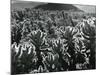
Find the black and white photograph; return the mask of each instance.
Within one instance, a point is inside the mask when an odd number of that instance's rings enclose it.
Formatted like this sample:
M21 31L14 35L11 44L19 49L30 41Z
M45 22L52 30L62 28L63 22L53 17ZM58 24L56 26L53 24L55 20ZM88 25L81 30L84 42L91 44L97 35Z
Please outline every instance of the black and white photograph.
M64 3L44 2L35 1L11 0L11 16L11 22L10 26L11 38L11 73L12 75L21 74L29 74L44 73L70 71L92 70L96 70L96 5L75 4Z

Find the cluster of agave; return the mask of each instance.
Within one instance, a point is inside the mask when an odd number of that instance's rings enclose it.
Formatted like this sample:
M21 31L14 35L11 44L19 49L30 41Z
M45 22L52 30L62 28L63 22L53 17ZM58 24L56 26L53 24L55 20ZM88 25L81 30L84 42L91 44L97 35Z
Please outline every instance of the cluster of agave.
M51 72L65 71L80 70L95 69L96 67L96 25L94 17L92 17L88 19L85 20L85 19L77 23L77 25L76 26L72 18L67 15L63 12L61 13L57 12L57 14L51 14L51 12L49 11L41 11L37 9L24 9L26 10L18 11L12 11L11 18L12 19L11 22L11 68L12 74L34 73Z

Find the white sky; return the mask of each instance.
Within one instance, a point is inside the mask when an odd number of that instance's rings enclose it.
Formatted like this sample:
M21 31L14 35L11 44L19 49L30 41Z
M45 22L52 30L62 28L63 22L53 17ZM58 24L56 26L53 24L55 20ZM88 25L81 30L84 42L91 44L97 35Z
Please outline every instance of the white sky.
M74 5L80 9L85 11L86 12L90 12L95 13L96 11L96 6L90 5Z

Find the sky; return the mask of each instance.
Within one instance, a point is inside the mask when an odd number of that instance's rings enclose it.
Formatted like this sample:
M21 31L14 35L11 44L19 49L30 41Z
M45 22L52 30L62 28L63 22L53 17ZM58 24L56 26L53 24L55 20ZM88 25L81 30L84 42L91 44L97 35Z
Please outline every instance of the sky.
M88 12L88 13L96 13L96 6L93 5L79 5L79 4L74 4L74 6L75 6L81 10L85 11L85 12ZM26 0L13 0L11 1L12 4L20 2L19 3L22 3L24 7L27 7L27 6L31 7L33 5L33 7L40 4L44 4L39 2L35 2L35 3L34 2L33 3L31 3L32 1L30 2ZM29 5L26 6L26 5L24 5L24 3L28 3ZM20 6L17 6L18 8L20 8ZM34 4L33 3L34 3Z
M80 9L85 11L86 12L91 12L89 13L93 12L91 13L96 13L96 6L90 5L74 5Z

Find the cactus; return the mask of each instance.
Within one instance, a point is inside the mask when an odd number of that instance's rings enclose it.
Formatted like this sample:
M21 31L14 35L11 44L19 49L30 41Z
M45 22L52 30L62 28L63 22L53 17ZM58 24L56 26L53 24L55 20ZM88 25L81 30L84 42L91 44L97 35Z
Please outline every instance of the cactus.
M55 60L59 62L57 63L60 65L56 65L58 71L59 71L63 70L61 69L62 67L64 71L65 70L69 69L68 68L68 64L63 58L64 56L62 43L60 41L59 39L58 43L56 40L55 43L51 42L49 42L49 46L51 46L54 54L58 54L59 56L58 60L56 57L57 60Z
M82 28L83 36L86 40L88 40L88 42L86 41L84 41L85 45L86 48L89 49L90 49L90 58L89 56L90 60L90 64L89 68L91 68L95 69L96 65L95 66L96 57L95 53L96 55L95 49L96 51L96 41L95 43L96 37L95 39L96 35L96 32L95 27L94 27L90 25L86 22L85 21L85 26ZM86 43L87 43L87 44L86 45Z
M12 65L11 70L12 68L12 73L11 71L12 74L16 73L14 74L18 73L16 74L20 73L21 66L20 63L19 55L21 54L21 47L23 46L20 46L18 52L19 53L15 52L15 48L13 46L12 51L12 55L11 53L12 56L11 61Z
M50 52L44 48L48 48L49 47L45 45L45 41L44 40L45 34L40 31L37 31L36 34L32 34L32 32L30 37L29 35L30 41L35 47L36 55L38 59L37 64L37 68L41 65L44 69L44 65L42 61L43 61L43 59L41 55L41 52L45 53L46 52ZM40 49L43 48L45 49Z
M28 73L35 68L35 62L33 60L36 57L35 54L33 53L33 48L32 47L30 53L28 53L29 52L29 49L30 47L26 47L26 50L21 53L22 50L21 48L22 48L22 46L19 46L18 53L15 54L14 52L12 52L12 74L23 74L23 73ZM14 50L14 48L12 48ZM20 55L21 55L21 56ZM19 57L20 56L20 57Z
M29 8L27 8L21 11L14 11L10 13L12 13L11 18L12 23L11 28L11 52L11 59L12 68L11 66L12 74L19 74L34 73L53 72L62 71L79 70L94 69L96 62L95 64L96 56L95 58L96 39L96 28L94 24L96 24L95 21L93 23L92 18L89 19L85 18L81 18L82 15L77 17L77 22L76 20L74 21L72 14L64 12L57 11L57 13L53 13L50 11L46 11L39 9ZM14 43L17 43L17 45L14 45ZM80 18L84 21L79 20ZM25 44L25 46L23 46L21 45ZM68 15L70 14L71 16ZM27 43L27 47L26 45ZM29 44L29 48L28 46ZM17 51L18 49L18 53Z
M22 35L21 36L21 31L22 31L20 26L17 26L15 23L15 26L12 26L11 35L11 43L13 44L15 41L17 44L18 45L21 39Z
M62 33L62 37L61 38L64 39L65 41L62 43L66 45L64 46L66 50L71 57L70 57L70 67L69 67L69 70L75 70L76 68L75 66L76 63L74 62L76 59L75 59L75 52L77 51L75 50L75 36L77 32L77 30L75 31L73 27L70 27L66 29L65 33ZM72 62L73 61L73 62Z
M67 51L72 57L75 52L74 50L75 48L75 38L74 37L77 32L76 30L75 32L73 28L67 28L65 32L66 33L62 33L62 37L61 38L66 40L62 43L65 44L65 49L68 47Z

